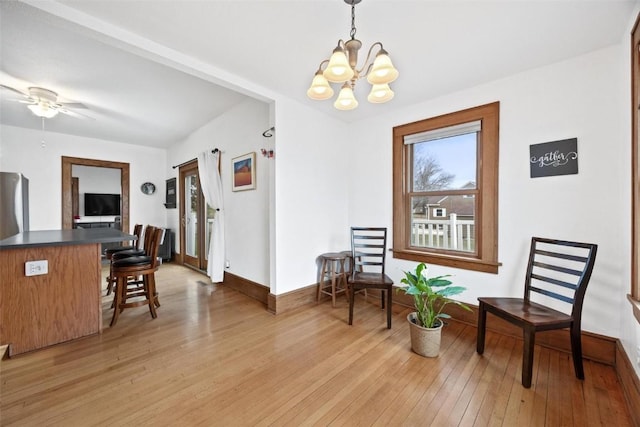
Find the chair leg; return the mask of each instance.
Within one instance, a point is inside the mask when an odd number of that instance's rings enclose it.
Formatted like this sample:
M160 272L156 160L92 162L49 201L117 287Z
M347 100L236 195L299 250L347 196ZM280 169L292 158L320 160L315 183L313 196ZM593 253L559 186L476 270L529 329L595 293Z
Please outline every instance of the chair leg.
M480 302L478 312L477 337L477 354L483 354L485 345L486 325L486 321L487 313L484 306L484 303Z
M523 346L522 379L522 385L526 388L531 388L532 376L533 363L535 340L535 330L529 327L525 326L523 330L523 337L524 341Z
M392 310L392 292L390 288L385 291L387 295L387 328L391 330Z
M572 354L574 366L575 374L577 378L583 380L584 376L582 353L581 339L580 328L573 324L570 329Z
M317 296L316 300L318 304L319 303L321 294L321 290L323 286L326 268L327 261L323 259L322 261L321 268L320 276L317 287Z
M336 302L336 268L337 268L334 261L330 261L331 263L329 268L330 272L331 282L332 303L332 307L335 308Z
M353 317L353 313L355 297L355 290L353 285L349 285L349 291L348 291L350 296L349 299L349 317L348 324L352 326Z
M153 319L157 318L155 299L155 278L153 273L144 276L143 280L146 296L148 303L150 313Z
M114 311L110 325L112 328L117 322L118 316L122 310L120 306L122 299L121 295L123 291L126 292L126 277L117 277L116 280L116 288L115 288L113 304Z
M106 278L107 286L106 296L110 295L112 292L113 288L113 284L112 279L110 273L109 276Z

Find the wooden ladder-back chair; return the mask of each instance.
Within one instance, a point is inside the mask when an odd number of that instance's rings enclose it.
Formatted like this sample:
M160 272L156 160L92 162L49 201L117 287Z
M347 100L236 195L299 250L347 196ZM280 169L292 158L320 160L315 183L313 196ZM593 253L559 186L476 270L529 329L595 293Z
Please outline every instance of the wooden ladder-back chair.
M352 325L355 294L358 290L375 289L381 290L381 308L385 309L385 297L386 295L387 321L387 328L391 328L392 309L392 291L393 281L385 273L385 261L387 228L351 227L351 243L353 268L348 280L349 296L349 325Z
M525 281L524 298L516 298L482 297L478 298L479 303L477 341L477 353L482 354L484 350L487 311L523 329L523 340L522 385L527 388L531 387L535 337L535 332L569 328L573 362L576 378L584 379L581 338L581 315L584 297L593 269L598 245L533 237L531 243L531 247ZM570 315L529 299L532 293L540 294L545 303L557 307L570 305Z

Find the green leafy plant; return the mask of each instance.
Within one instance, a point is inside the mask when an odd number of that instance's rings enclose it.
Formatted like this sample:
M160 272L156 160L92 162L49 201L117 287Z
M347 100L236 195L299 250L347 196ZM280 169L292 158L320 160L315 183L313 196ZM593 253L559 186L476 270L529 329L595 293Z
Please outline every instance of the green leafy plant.
M405 271L405 277L400 281L407 286L400 288L408 295L413 297L419 326L430 328L437 327L442 320L440 320L452 317L442 311L447 304L455 304L467 310L472 310L464 304L460 302L450 299L450 297L461 293L467 289L461 286L452 286L452 282L446 278L452 276L446 275L429 278L427 276L427 267L425 263L420 263L414 271Z

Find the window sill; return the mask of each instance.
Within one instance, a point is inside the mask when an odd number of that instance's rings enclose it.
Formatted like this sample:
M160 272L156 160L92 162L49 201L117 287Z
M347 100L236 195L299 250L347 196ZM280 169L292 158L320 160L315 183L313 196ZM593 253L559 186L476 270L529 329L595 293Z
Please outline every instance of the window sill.
M639 324L640 322L640 301L638 301L634 300L632 296L628 294L627 297L633 308L633 312L634 316L638 322Z
M501 263L469 258L431 254L416 251L393 249L393 257L396 258L419 262L423 262L427 264L441 265L456 268L495 274L498 274L498 267L501 266Z

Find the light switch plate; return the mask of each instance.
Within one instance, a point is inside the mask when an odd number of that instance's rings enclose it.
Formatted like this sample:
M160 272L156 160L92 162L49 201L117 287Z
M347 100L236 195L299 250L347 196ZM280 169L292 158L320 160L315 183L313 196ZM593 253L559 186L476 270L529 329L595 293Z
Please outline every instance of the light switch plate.
M28 276L44 275L48 273L48 260L39 260L35 261L29 261L25 263L25 275Z

